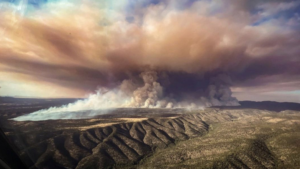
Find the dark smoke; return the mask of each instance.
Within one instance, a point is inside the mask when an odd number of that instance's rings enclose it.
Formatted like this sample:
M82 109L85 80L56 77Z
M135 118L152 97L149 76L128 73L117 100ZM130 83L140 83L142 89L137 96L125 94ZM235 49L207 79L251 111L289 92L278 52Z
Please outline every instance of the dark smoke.
M199 76L187 74L175 75L174 73L160 72L153 70L145 70L137 76L130 79L123 80L116 88L108 89L102 88L97 90L95 94L90 95L87 99L83 100L67 105L60 107L55 107L45 110L41 110L37 112L16 118L15 120L30 120L37 119L39 120L51 117L53 119L64 117L66 112L107 109L126 107L137 108L186 108L201 109L212 106L238 106L239 104L237 99L233 97L229 86L232 84L230 77L225 74L220 74L207 80L208 77L204 76Z

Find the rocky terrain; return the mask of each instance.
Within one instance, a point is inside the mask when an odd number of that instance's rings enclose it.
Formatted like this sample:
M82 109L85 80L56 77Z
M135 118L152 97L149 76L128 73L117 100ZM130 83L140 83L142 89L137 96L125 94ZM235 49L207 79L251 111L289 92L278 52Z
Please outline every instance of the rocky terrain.
M27 108L17 109L11 105L1 109L1 116L6 117L1 120L2 128L7 136L16 146L23 161L30 168L74 168L78 169L87 168L171 168L270 168L300 168L300 113L296 110L288 110L272 111L254 107L242 108L208 108L204 110L164 109L117 109L107 114L88 119L67 120L29 121L18 122L10 119L21 114L25 111L31 111L37 108L28 103ZM51 101L46 104L52 105Z

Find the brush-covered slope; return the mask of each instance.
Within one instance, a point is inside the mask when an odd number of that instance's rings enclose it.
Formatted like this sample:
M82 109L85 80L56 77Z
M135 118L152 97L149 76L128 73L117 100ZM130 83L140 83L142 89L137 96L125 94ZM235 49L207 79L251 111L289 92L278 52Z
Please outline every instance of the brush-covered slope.
M82 120L57 120L34 122L23 122L9 121L17 130L6 132L9 137L20 149L21 156L30 168L74 168L78 169L89 168L169 168L265 168L296 168L300 161L299 139L300 127L300 114L295 111L286 111L278 113L268 111L248 109L242 110L210 109L193 111L177 110L173 112L169 110L156 110L146 109L138 110L124 109L114 115Z

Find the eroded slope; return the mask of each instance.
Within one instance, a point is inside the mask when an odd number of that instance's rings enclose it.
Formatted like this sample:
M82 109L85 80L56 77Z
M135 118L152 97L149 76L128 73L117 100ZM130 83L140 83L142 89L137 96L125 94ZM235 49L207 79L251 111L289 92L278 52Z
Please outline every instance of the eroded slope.
M136 112L144 112L143 116L129 117L124 117L125 114L118 114L116 118L100 118L81 120L64 120L33 122L11 122L20 130L15 132L7 132L10 138L20 147L20 151L28 166L32 168L154 168L283 168L287 166L296 166L299 161L295 157L299 157L300 151L297 141L297 137L292 137L295 133L300 132L300 118L297 112L288 111L279 113L259 110L231 110L207 109L203 111L185 111L173 113L162 113L162 117L146 114L144 109ZM291 138L292 144L284 141Z

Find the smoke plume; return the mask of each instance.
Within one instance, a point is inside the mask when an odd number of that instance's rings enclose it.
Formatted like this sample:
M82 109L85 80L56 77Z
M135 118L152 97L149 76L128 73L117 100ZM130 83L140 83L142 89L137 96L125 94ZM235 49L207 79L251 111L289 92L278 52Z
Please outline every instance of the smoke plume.
M232 97L230 87L231 81L229 77L224 74L219 75L210 79L208 85L204 86L201 90L189 91L182 91L179 87L177 92L168 93L168 87L172 87L172 83L187 83L184 81L171 81L167 74L164 71L160 77L157 71L153 70L142 71L136 78L123 80L115 89L109 89L101 88L97 90L95 94L89 95L87 99L82 100L60 107L52 107L48 109L42 110L26 115L15 118L14 120L20 121L31 120L64 119L85 118L109 112L109 110L117 108L177 108L200 109L212 106L238 106L239 104L236 98ZM160 81L165 82L166 80L169 82L162 85ZM83 112L89 115L82 115Z
M279 88L283 90L299 90L300 78L300 52L299 15L294 14L300 7L300 2L287 2L282 0L261 2L249 0L229 0L225 2L216 0L208 1L191 1L187 3L171 0L163 0L156 3L146 0L139 1L133 5L127 1L105 2L107 1L51 1L44 3L36 9L28 10L24 15L16 13L14 9L0 10L0 45L0 85L5 87L0 91L12 96L20 93L32 97L70 97L77 98L96 91L85 99L69 105L39 111L36 115L47 114L53 114L57 112L73 112L124 107L159 108L200 108L212 106L225 106L238 105L237 100L232 97L231 89L236 89L249 95L247 88L260 86L264 89L275 91Z

